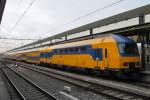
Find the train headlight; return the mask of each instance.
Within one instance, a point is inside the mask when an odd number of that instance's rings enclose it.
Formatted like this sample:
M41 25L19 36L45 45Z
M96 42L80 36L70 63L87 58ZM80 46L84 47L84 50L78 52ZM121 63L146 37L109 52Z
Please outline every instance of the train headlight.
M125 62L124 64L123 62L123 66L128 66L129 65L128 62Z
M140 67L140 63L138 62L136 62L135 65L136 68Z

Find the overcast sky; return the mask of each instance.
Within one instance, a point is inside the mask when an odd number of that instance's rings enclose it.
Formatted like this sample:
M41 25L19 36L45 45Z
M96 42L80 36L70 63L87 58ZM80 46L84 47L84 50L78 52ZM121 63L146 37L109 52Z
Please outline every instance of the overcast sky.
M25 38L33 38L38 39L53 35L73 28L78 27L85 24L111 16L125 11L139 7L150 3L150 0L124 0L124 1L105 9L76 21L70 23L66 25L63 25L79 17L84 15L97 9L102 8L115 2L120 1L118 0L36 0L28 11L25 15L19 22L15 27L15 24L20 17L23 13L29 6L32 1L34 1L35 0L7 0L7 1L3 17L2 23L0 27L0 36L3 37ZM0 40L0 51L5 51L6 49L10 49L22 44L22 42L16 41L4 40ZM33 41L24 41L23 44L28 43Z

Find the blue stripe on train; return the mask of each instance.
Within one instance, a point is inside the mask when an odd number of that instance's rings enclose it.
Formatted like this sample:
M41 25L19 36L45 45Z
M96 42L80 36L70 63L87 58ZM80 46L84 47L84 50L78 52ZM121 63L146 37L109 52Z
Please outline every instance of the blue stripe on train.
M40 58L49 58L53 56L54 55L67 55L70 54L68 55L73 54L90 54L93 58L95 61L97 57L99 60L102 60L103 56L102 53L103 55L102 50L102 48L93 49L90 45L84 45L86 46L81 46L73 47L65 48L55 49L50 52L46 53L42 53L40 56L42 57ZM63 52L59 53L57 52L56 54L56 51L59 51L67 49L69 50L70 49L75 49L76 48L85 48L86 49L85 53L84 51L78 51L78 52L74 50L71 52L68 51L67 53Z

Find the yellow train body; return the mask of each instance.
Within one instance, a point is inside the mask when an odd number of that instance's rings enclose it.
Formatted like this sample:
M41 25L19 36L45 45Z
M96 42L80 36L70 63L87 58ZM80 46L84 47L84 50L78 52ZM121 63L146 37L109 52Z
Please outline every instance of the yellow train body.
M38 51L34 51L30 52L25 52L19 53L16 55L12 55L16 57L14 58L19 61L22 61L30 63L39 64L40 64L40 52ZM12 58L12 57L11 56L11 58Z
M107 70L112 71L128 70L126 71L135 70L140 70L141 68L139 64L140 60L137 47L135 42L130 39L121 36L115 35L109 35L111 36L106 36L93 39L86 40L68 43L55 45L44 48L41 50L23 53L27 56L26 61L27 62L39 64L41 63L50 64L68 67L72 67L86 69L95 69L103 71Z

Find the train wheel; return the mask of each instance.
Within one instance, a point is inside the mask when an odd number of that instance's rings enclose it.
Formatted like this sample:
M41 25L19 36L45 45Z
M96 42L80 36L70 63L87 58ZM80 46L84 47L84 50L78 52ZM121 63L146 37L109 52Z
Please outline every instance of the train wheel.
M128 79L127 75L123 74L122 72L118 71L115 76L120 79L126 80L127 79Z
M88 74L92 74L92 70L90 69L86 69L86 73Z
M103 74L104 72L104 76L109 77L110 77L111 73L110 75L110 71L106 70L104 70Z

